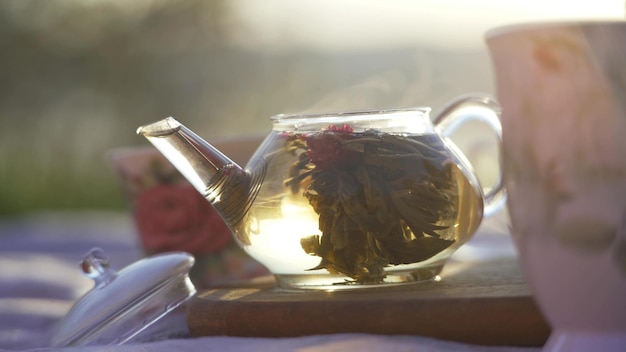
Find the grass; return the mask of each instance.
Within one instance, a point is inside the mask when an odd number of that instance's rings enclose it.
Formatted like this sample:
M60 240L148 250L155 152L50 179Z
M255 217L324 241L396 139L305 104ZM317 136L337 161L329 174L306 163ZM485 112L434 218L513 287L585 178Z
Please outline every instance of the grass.
M71 172L63 168L57 168L37 171L37 167L25 167L24 163L14 163L0 171L0 217L18 216L26 213L52 209L63 210L103 209L116 210L123 210L125 205L119 185L112 171L104 172L99 168L93 168L79 173Z

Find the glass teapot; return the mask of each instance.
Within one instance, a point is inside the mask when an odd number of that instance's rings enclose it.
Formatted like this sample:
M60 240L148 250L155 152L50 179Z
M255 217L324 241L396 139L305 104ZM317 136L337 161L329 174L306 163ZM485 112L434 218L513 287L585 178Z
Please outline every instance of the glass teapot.
M272 117L273 128L243 169L172 117L138 128L137 133L147 138L215 208L229 226L238 244L252 257L267 267L274 275L281 288L334 290L407 284L437 278L446 260L475 233L484 215L494 212L502 206L505 195L500 180L488 192L484 192L467 160L447 137L458 127L469 120L479 120L491 127L500 141L499 105L487 96L460 97L450 104L432 121L427 108L307 115L279 115Z

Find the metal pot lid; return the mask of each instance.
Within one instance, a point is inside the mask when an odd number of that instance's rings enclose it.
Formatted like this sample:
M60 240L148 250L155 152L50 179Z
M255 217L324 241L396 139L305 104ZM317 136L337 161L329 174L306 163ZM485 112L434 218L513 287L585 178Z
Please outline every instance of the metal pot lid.
M142 259L117 272L109 267L109 260L103 250L95 248L84 257L80 265L84 274L95 281L94 287L76 302L61 322L51 344L56 347L94 345L117 345L125 343L176 308L195 294L196 290L189 277L189 271L195 262L193 256L182 251L156 255Z

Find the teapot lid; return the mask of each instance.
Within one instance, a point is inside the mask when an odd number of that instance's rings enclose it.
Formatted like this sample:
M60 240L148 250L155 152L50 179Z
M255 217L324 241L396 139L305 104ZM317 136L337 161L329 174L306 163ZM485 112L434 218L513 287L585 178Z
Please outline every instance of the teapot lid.
M141 332L194 295L196 290L189 277L189 272L195 260L189 253L175 252L155 255L138 261L117 272L109 267L109 260L103 250L95 247L84 257L80 264L83 274L95 281L94 287L76 302L61 322L51 344L56 347L91 345L118 345L126 342Z

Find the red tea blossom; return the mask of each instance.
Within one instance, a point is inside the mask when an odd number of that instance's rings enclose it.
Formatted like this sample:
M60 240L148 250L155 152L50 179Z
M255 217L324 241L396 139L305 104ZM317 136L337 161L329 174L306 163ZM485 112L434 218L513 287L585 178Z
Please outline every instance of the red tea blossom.
M306 141L308 150L307 155L312 163L319 169L323 170L333 167L341 168L351 166L359 156L359 153L349 150L344 149L342 143L346 140L353 138L353 130L351 126L345 124L341 126L330 126L326 131L306 136Z

